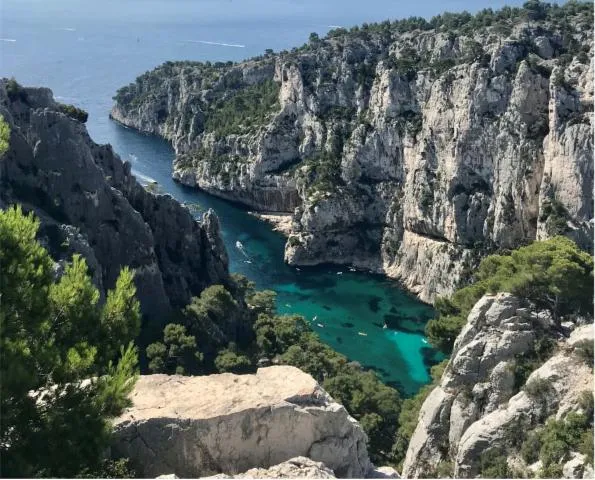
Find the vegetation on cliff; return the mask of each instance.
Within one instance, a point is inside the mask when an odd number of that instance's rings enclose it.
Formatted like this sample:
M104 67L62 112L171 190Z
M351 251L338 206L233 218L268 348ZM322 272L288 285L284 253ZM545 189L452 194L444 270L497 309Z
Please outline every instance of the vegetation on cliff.
M459 290L451 298L438 298L435 303L440 317L427 323L426 335L433 345L447 353L451 352L456 337L465 323L468 314L479 298L486 293L509 292L532 301L538 308L548 310L558 324L563 316L571 314L579 315L591 313L593 298L593 259L589 254L579 249L576 244L566 237L555 237L548 240L536 242L513 251L507 255L492 255L483 259L474 277L472 284Z
M10 132L10 128L4 119L2 115L0 115L0 157L8 150L9 146Z
M53 260L36 239L39 222L32 214L25 215L19 206L0 211L0 373L2 379L0 445L2 477L19 476L72 477L78 475L108 475L115 470L122 472L122 464L105 464L102 459L104 450L109 444L110 428L108 419L118 414L128 403L127 395L131 390L137 374L137 352L133 342L140 329L139 305L136 300L132 272L125 267L102 307L99 303L99 292L93 285L84 259L75 255L56 281Z
M427 324L426 333L431 342L446 353L452 353L454 341L466 323L471 309L484 294L508 292L529 300L537 310L549 312L556 328L560 329L562 321L591 316L593 301L593 257L579 249L575 243L564 237L556 237L548 240L535 242L506 254L488 256L482 261L472 284L459 290L449 298L438 298L435 303L439 316ZM517 435L514 440L528 463L543 461L539 477L561 477L560 459L566 458L571 451L586 452L593 445L593 397L584 400L579 413L571 413L559 420L551 419L545 426L527 435ZM556 341L542 331L533 344L530 351L514 358L514 384L512 392L517 393L522 386L528 395L538 397L549 391L547 382L538 380L526 385L529 375L551 357L556 347ZM426 398L439 382L448 363L448 359L432 369L433 383L423 388L413 397L404 401L400 414L394 457L402 461L419 420L419 412ZM504 478L519 474L508 467L505 454L491 449L481 460L481 477L486 478ZM439 477L452 475L452 464L442 463L434 473ZM583 352L588 365L593 369L593 351L590 343Z

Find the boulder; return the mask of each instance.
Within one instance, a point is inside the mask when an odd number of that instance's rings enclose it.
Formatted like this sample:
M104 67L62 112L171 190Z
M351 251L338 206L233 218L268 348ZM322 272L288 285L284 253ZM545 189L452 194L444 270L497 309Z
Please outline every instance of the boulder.
M359 424L315 382L313 378L296 368L287 366L275 366L259 369L256 374L244 375L224 374L196 377L157 375L140 376L131 395L133 405L114 421L114 440L112 451L113 457L129 457L135 470L145 477L154 477L172 472L181 477L202 477L221 473L233 475L255 468L268 468L299 456L323 463L339 477L364 477L372 468L366 448L366 436Z
M314 461L305 457L297 457L266 469L262 468L253 468L242 474L234 476L234 478L336 478L332 470L328 469L323 463Z

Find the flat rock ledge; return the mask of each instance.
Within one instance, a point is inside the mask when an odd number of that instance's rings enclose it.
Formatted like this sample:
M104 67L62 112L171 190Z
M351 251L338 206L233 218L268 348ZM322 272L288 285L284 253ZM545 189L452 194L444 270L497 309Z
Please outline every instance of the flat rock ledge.
M114 457L128 457L136 471L145 478L154 478L166 474L174 474L182 478L206 477L219 474L236 475L251 469L266 469L298 457L305 457L315 462L320 462L338 478L362 478L373 472L366 448L366 436L359 424L317 384L312 377L296 368L287 366L260 368L255 375L222 374L196 377L157 375L140 376L131 395L133 405L114 421L114 441L111 452ZM316 477L313 466L299 466L307 469Z

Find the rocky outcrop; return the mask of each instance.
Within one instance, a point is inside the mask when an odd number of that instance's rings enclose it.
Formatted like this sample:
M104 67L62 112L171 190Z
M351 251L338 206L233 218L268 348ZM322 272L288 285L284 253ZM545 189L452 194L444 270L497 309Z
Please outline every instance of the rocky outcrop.
M482 456L486 451L496 449L509 457L510 462L517 461L519 444L527 433L543 423L551 416L561 417L568 412L578 409L582 393L593 391L593 368L577 352L577 347L587 341L593 344L593 324L577 327L568 339L563 339L553 326L549 314L538 312L526 301L508 294L501 294L494 296L484 296L474 307L470 313L465 327L457 338L451 358L439 384L426 399L420 411L418 424L410 442L403 468L403 477L422 477L430 475L440 464L453 464L455 478L474 478L479 474ZM534 353L548 338L558 343L552 355L520 385L518 376L524 360L533 358Z
M253 468L244 473L235 475L218 474L207 478L211 479L218 478L317 478L336 478L333 472L320 462L316 462L305 457L297 457L268 468ZM399 478L397 472L391 467L378 467L369 472L367 478ZM164 478L164 476L160 476L159 478Z
M40 236L54 258L62 263L70 260L73 252L85 256L94 280L103 295L114 285L121 268L127 265L134 269L138 296L144 315L151 321L163 323L174 308L182 307L209 285L228 282L228 258L220 237L218 218L211 212L205 213L202 222L197 222L188 210L168 196L151 194L142 187L131 173L130 164L122 162L109 145L97 145L90 138L83 123L69 115L68 110L54 100L48 88L25 88L3 79L0 83L0 113L10 125L10 146L0 163L0 206L4 208L12 204L22 204L26 210L34 211L41 221Z
M321 462L338 477L364 477L372 468L367 455L365 434L357 422L308 375L293 367L277 366L259 369L255 375L224 374L196 377L157 375L141 376L131 395L133 406L115 421L115 438L112 449L113 455L128 457L137 472L146 477L172 473L184 478L193 478L222 473L234 475L252 468L266 469L298 456L306 457L315 462ZM288 469L286 465L278 467L279 471ZM302 464L291 468L307 468Z
M173 178L260 210L293 212L292 231L286 244L285 261L294 264L336 263L357 265L398 278L424 300L453 292L486 253L562 233L571 236L585 248L592 248L593 218L593 61L592 8L571 3L559 8L521 9L432 21L388 22L351 31L335 30L322 40L314 37L304 47L235 64L167 63L118 91L112 117L126 125L170 139L177 153Z
M336 478L333 472L320 462L315 462L305 457L297 457L268 468L253 468L242 474L236 475L229 477L225 475L219 475L218 478L310 478Z

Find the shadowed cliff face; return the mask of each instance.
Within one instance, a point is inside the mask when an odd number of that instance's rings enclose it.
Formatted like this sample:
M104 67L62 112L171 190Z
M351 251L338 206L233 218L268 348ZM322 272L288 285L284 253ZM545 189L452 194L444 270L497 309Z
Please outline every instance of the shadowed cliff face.
M181 308L210 284L228 282L228 260L219 232L218 218L211 212L206 213L201 223L195 221L190 212L168 196L151 194L139 185L130 171L130 165L122 162L109 145L97 145L90 138L85 127L54 100L50 89L21 87L3 79L0 83L0 113L10 125L11 132L9 149L0 161L0 206L5 207L18 202L41 218L41 238L58 261L70 260L73 253L81 253L86 259L95 282L103 294L114 285L121 268L128 265L135 270L135 281L142 310L147 319L157 324L165 323L174 308Z
M293 51L267 55L238 64L166 63L118 92L111 117L131 127L170 139L177 153L173 175L178 181L262 210L292 212L294 216L284 260L297 266L327 262L358 265L398 278L425 301L450 292L467 279L481 257L500 248L506 249L561 233L569 235L585 248L591 248L593 208L592 77L593 51L591 6L572 5L536 13L523 9L455 20L443 19L443 24L414 26L388 22L354 31L336 30L323 39L313 37L307 45Z

